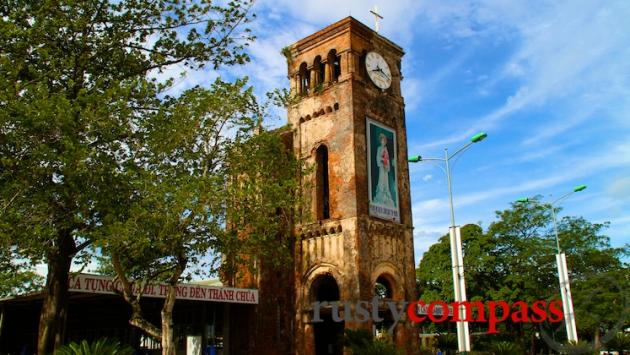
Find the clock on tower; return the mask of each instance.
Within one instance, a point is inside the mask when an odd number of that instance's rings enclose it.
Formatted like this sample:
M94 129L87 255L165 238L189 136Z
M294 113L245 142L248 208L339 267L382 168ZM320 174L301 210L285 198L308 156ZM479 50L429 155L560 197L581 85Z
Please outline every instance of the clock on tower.
M390 68L387 62L379 53L373 51L366 54L365 62L367 73L372 82L378 87L383 90L385 90L390 87L392 81Z

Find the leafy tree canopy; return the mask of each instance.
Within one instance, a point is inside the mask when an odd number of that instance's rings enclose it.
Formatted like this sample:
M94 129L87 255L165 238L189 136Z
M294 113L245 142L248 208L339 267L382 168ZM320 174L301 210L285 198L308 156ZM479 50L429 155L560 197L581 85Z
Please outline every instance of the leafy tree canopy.
M531 303L536 300L560 299L555 255L557 251L550 206L537 204L514 204L508 209L496 212L497 220L490 224L485 231L477 225L467 225L462 228L462 237L467 295L469 300L503 300L511 303L521 300ZM566 253L578 330L582 336L597 342L601 332L605 336L600 340L607 341L607 335L613 336L617 329L630 321L630 275L626 261L629 254L628 246L617 248L611 246L608 237L603 234L608 223L592 223L581 217L567 216L558 221L558 231L561 248ZM425 253L417 270L417 278L421 299L428 301L438 300L453 301L453 293L449 237L445 235ZM508 322L503 332L509 334L510 339L519 339L524 344L531 335L543 329ZM560 325L546 331L558 331L561 338L564 326Z
M40 354L51 352L62 341L67 302L67 280L71 262L89 257L87 248L110 227L112 216L120 216L118 206L126 206L134 194L137 180L129 175L151 177L147 169L137 169L138 163L161 164L154 157L138 148L156 146L144 142L149 136L160 139L148 132L159 119L179 120L183 130L189 122L175 114L179 100L162 96L173 80L159 81L151 76L175 64L187 69L239 64L249 60L244 47L254 38L245 26L249 19L250 0L237 0L219 4L208 0L153 1L145 0L44 0L40 1L10 0L0 4L0 146L0 245L6 246L22 260L47 263L46 297L42 310L38 350ZM169 181L175 183L182 177L173 173L175 169L187 169L181 164L166 172L151 188L154 195ZM192 101L212 100L206 93L192 91L187 94ZM165 144L162 157L167 160L174 147ZM195 193L194 187L189 187L173 198ZM134 207L149 209L149 201L143 204ZM145 192L142 196L150 200L153 193ZM153 203L166 203L153 198ZM176 136L170 143L179 142ZM195 142L186 142L188 148Z

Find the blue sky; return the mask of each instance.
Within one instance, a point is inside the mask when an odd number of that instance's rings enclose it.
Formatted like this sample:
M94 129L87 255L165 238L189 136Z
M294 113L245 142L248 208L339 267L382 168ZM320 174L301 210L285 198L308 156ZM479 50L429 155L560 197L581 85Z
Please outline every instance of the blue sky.
M259 95L276 87L288 87L285 61L279 49L349 15L371 26L375 23L368 10L377 4L383 16L380 33L404 48L403 68L409 153L441 157L446 146L452 151L464 144L476 131L486 131L489 137L469 150L456 161L453 174L457 224L480 223L486 228L495 218L494 211L508 208L510 202L521 196L543 195L549 200L571 190L574 185L586 184L589 188L565 201L561 215L580 215L593 222L611 221L607 233L616 247L630 242L630 70L630 1L443 1L357 1L321 0L317 1L261 0L252 8L257 17L251 25L258 39L250 48L252 63L220 74L226 76L248 75ZM449 228L446 180L441 170L430 163L410 165L416 261ZM175 91L212 81L218 73L204 71L189 74L178 81ZM286 114L280 109L269 122L270 126L284 124Z

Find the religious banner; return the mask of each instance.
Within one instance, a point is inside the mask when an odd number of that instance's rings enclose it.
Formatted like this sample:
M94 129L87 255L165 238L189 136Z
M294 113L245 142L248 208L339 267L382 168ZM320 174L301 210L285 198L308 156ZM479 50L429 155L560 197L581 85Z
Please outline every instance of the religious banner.
M223 302L233 303L258 304L258 290L199 285L195 284L178 284L176 287L176 299ZM88 274L78 274L70 277L69 284L69 291L102 294L115 294L122 289L120 281L107 276L94 275ZM165 298L168 290L168 285L164 284L148 284L141 290L137 287L133 288L134 295L142 292L143 297Z
M397 169L396 134L394 130L366 117L367 150L368 158L369 209L369 215L388 220L400 222L399 212L397 179Z

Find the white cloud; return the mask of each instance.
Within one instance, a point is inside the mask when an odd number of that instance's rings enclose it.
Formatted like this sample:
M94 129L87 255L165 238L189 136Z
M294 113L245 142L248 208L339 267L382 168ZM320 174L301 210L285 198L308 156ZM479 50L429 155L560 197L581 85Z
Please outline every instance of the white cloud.
M401 87L402 94L405 98L405 105L407 111L412 111L416 109L420 104L424 97L423 96L427 91L423 84L422 84L421 80L409 77L405 77L402 83L402 89ZM407 117L407 120L413 120L413 117Z
M576 141L572 141L562 144L549 145L547 144L539 144L524 151L523 154L515 158L511 158L504 164L512 164L516 162L540 161L545 158L562 151L576 144ZM494 167L498 166L495 162ZM539 149L535 149L539 147Z
M630 143L622 143L611 147L589 156L582 156L571 159L555 166L553 170L546 170L544 177L523 176L521 181L512 181L502 186L475 192L459 194L454 197L454 206L456 211L468 206L478 206L484 202L502 198L507 201L512 201L524 194L536 194L543 190L560 184L578 179L583 179L602 170L624 167L630 165ZM440 231L448 230L448 215L449 203L447 197L413 201L412 210L414 214L414 226L423 230ZM613 191L623 193L628 179L623 177L618 183L613 184ZM621 190L616 189L621 186Z
M616 200L623 201L630 204L630 176L625 176L614 180L607 187L606 191L610 197Z
M249 47L248 52L251 58L251 62L245 65L225 68L225 72L232 76L241 77L246 76L250 78L250 82L262 103L266 99L263 94L278 88L289 88L289 82L287 76L287 64L285 58L281 53L281 49L316 31L316 27L310 24L294 20L290 22L285 21L281 23L272 22L269 18L285 17L286 13L278 12L275 6L269 7L263 3L257 3L257 8L263 8L270 17L258 18L251 23L251 27L257 38ZM272 109L266 123L271 126L282 125L286 123L286 109Z
M71 272L78 272L80 271L84 273L96 273L100 265L96 259L91 259L87 265L79 265L72 262L70 269ZM46 263L40 263L35 265L34 269L35 273L36 273L45 278L48 272L48 267Z
M375 4L379 7L379 13L385 18L380 23L381 33L391 39L407 42L413 34L412 28L416 23L414 14L418 14L422 8L421 2L405 0L384 3L380 3L368 0L349 0L345 1L331 0L307 1L276 0L274 1L263 1L259 4L263 10L276 9L271 12L276 12L281 8L285 13L284 18L288 17L295 22L304 22L312 24L318 28L338 21L347 16L351 16L373 28L374 24L374 17L369 12Z
M468 46L463 50L455 54L453 58L433 72L430 76L423 78L414 77L416 74L413 69L414 61L413 56L405 60L403 69L403 73L411 72L411 75L405 77L402 83L402 93L405 98L406 108L407 111L414 111L423 100L427 100L431 98L431 94L439 91L439 87L447 82L447 81L466 61L472 53L473 46ZM408 117L407 120L413 120L419 118L413 117Z
M47 268L47 264L43 263L41 263L36 265L35 266L35 273L36 273L41 276L46 277L47 275L48 270Z
M430 174L426 174L428 175L424 175L422 179L422 180L426 182L432 179L434 177Z
M431 245L435 244L444 233L437 232L433 231L421 230L415 230L414 233L414 247L415 265L417 266L422 258L424 253L431 247Z
M468 118L470 129L418 147L423 150L438 146L444 146L463 140L479 130L495 130L500 128L503 121L518 112L548 104L554 105L555 110L563 113L565 101L590 112L607 107L625 99L630 85L629 78L621 73L630 73L630 46L630 27L627 20L630 16L630 4L626 1L612 1L604 3L596 1L571 1L522 3L511 1L488 1L471 5L454 5L447 1L443 7L454 6L451 11L438 12L442 22L454 21L467 22L471 28L477 26L480 34L491 32L493 36L501 36L500 32L514 32L519 42L518 48L499 72L495 74L490 86L503 81L517 79L521 84L504 100L503 104L481 117ZM546 134L541 134L539 138L548 138L565 131L588 118L587 114L578 115L572 114L557 119L557 124ZM614 120L628 112L628 108L623 106L617 112L608 112ZM534 120L548 129L547 121ZM486 93L489 89L487 83L481 91Z

